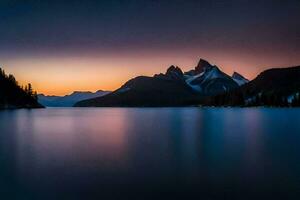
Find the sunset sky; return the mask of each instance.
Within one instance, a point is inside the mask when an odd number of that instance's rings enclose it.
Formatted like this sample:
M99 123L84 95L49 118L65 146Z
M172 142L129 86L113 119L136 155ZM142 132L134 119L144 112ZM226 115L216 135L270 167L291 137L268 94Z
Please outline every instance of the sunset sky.
M76 0L72 1L40 0L1 0L0 5L0 66L4 68L6 72L14 74L21 85L30 82L39 93L54 95L62 95L77 91L115 90L129 79L139 75L151 75L165 71L172 64L177 65L184 70L188 70L194 67L201 57L216 65L230 75L235 70L252 80L262 70L272 67L280 67L300 65L300 0L263 0L259 1L247 0L209 0L205 1L195 0L116 0L98 1Z

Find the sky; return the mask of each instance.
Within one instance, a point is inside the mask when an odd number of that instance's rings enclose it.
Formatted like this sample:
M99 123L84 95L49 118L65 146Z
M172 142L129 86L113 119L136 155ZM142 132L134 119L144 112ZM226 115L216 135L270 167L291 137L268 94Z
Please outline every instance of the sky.
M206 0L110 0L104 1L72 0L0 0L0 65L7 72L15 75L20 84L32 83L34 88L40 93L51 95L64 95L76 91L115 90L128 80L139 75L151 76L156 73L165 72L170 65L177 65L185 71L194 68L201 57L218 66L225 72L230 74L236 71L251 79L255 78L257 74L266 69L273 67L284 67L300 65L300 0Z

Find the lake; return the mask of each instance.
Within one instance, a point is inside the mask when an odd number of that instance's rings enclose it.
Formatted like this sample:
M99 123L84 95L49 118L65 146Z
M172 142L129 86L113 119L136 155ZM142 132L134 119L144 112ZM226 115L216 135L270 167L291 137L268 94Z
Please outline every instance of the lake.
M200 199L270 199L300 199L300 109L266 108L51 108L31 110L10 110L0 111L0 199L113 199Z

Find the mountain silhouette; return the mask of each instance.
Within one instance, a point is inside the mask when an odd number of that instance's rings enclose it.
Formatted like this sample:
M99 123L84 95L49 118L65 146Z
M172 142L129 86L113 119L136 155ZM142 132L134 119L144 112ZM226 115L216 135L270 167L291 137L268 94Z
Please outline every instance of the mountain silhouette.
M38 97L38 102L44 106L49 107L71 107L76 103L80 101L93 98L102 96L107 94L111 92L109 91L98 90L98 91L94 92L96 93L90 92L74 91L72 94L63 96L48 96L43 94L39 94Z
M100 97L81 101L75 104L75 106L81 107L85 107L125 106L175 106L196 105L204 97L220 94L234 89L239 87L232 77L224 73L216 66L212 65L207 61L200 59L197 66L193 69L187 72L183 72L179 67L173 65L168 68L165 73L156 74L152 77L141 76L131 79L118 89L107 95Z
M126 82L122 87L115 91L102 97L81 101L75 104L75 106L83 107L90 106L96 107L97 106L157 106L168 106L189 105L189 100L193 100L196 96L196 95L188 86L177 80L169 80L168 77L150 77L140 76Z
M300 104L299 100L300 84L300 65L295 67L281 68L277 68L271 69L264 71L258 75L255 79L247 83L236 89L226 93L212 97L208 97L204 102L205 105L224 106L299 106Z

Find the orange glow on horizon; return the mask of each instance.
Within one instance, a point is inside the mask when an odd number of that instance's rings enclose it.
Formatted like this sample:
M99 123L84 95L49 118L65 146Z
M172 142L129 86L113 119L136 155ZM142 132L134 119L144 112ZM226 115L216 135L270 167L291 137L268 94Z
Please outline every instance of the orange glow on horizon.
M90 91L94 92L98 90L114 90L118 88L130 79L140 75L151 76L157 73L164 73L171 64L179 66L183 71L187 71L193 68L201 57L216 65L226 73L230 75L235 71L239 72L247 78L252 79L262 71L267 68L279 66L291 66L298 60L280 60L280 58L274 59L271 62L262 57L254 59L250 56L239 56L227 55L222 52L204 52L194 51L194 53L185 52L165 53L157 52L155 55L148 53L133 54L132 52L127 54L118 54L106 55L101 57L97 56L86 57L82 56L48 57L43 56L37 57L28 57L9 59L2 59L2 65L6 72L14 74L20 85L24 85L30 82L38 93L42 93L48 95L64 95L72 93L74 91Z

